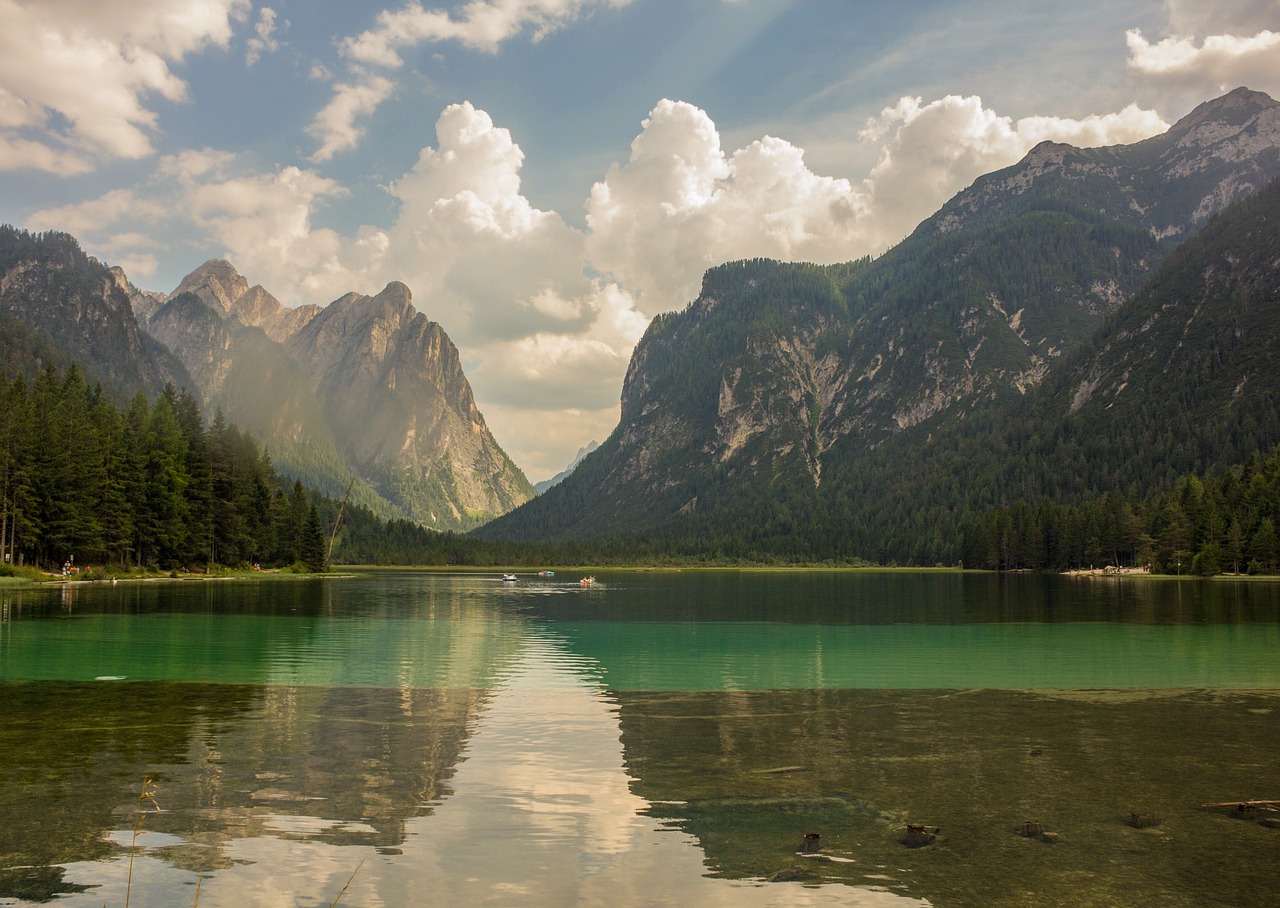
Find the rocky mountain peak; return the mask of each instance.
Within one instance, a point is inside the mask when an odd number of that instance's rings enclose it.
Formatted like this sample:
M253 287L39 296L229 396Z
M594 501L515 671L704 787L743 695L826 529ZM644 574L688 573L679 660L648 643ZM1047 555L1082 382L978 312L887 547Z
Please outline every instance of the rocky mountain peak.
M229 310L241 323L250 326L258 326L280 313L284 308L280 302L260 285L255 285L234 300Z
M193 293L221 314L231 314L236 301L248 291L249 287L247 280L228 261L221 259L212 259L204 263L185 277L171 295L175 296L186 291Z
M1166 135L1166 140L1171 140L1172 148L1165 154L1186 160L1190 158L1194 163L1183 165L1185 169L1203 168L1213 163L1243 161L1280 144L1280 104L1264 93L1241 87L1219 98L1201 104L1175 124Z
M1265 93L1241 86L1220 97L1203 102L1175 123L1169 131L1170 135L1179 135L1191 131L1208 123L1218 123L1226 120L1241 124L1254 117L1269 110L1280 108L1280 104Z
M378 294L372 298L372 308L377 312L379 318L393 321L396 326L406 324L418 314L413 306L411 290L404 284L397 281L392 281Z

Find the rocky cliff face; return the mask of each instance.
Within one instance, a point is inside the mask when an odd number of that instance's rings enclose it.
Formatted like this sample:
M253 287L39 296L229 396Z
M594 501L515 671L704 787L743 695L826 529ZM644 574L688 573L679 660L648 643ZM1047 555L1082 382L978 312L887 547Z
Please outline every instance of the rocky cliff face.
M140 389L154 396L170 381L181 385L190 382L183 368L139 331L123 276L84 254L72 236L54 233L36 235L0 226L0 317L7 317L35 332L59 355L78 362L81 368L124 399Z
M708 272L700 295L685 311L655 318L634 354L622 394L622 421L603 448L559 487L485 531L491 535L568 535L631 529L697 511L709 497L768 496L771 485L800 477L820 488L832 457L845 462L916 426L957 420L993 399L1020 396L1035 387L1143 283L1174 246L1229 202L1280 175L1280 105L1261 93L1239 90L1198 108L1163 135L1134 145L1096 150L1043 143L1012 168L980 178L881 259L825 268L757 261L729 264Z
M503 513L531 498L534 490L493 439L477 407L454 346L441 327L414 309L408 287L394 282L373 298L350 293L329 305L286 342L286 348L312 378L347 459L385 495L426 525L457 527Z
M348 476L357 478L356 499L384 514L404 516L441 529L463 529L507 511L533 496L532 487L492 438L476 405L455 348L442 329L414 309L407 286L394 282L373 298L350 292L329 305L287 309L260 285L251 287L229 262L214 259L191 272L147 322L147 329L177 353L193 372L208 407L220 407L227 418L265 439L278 466L328 494L341 494Z

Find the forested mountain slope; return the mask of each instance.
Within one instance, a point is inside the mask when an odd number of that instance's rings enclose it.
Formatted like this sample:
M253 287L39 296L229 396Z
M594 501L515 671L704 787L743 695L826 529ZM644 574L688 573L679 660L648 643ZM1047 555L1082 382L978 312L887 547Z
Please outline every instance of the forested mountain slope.
M1198 108L1164 135L1133 146L1087 150L1041 145L1013 168L982 178L881 259L827 267L758 261L735 263L708 271L699 297L684 311L655 318L633 357L623 391L620 427L566 482L480 532L489 538L575 538L651 531L650 538L678 537L696 546L723 545L810 553L828 551L931 562L952 552L957 512L991 503L991 482L971 486L967 472L1003 477L1004 450L965 449L970 461L950 460L949 489L923 483L940 453L999 428L1041 395L1032 393L1148 278L1172 248L1227 202L1280 173L1280 106L1263 94L1239 90ZM1083 494L1087 483L1061 483L1038 471L1017 488L1017 494ZM1050 433L1063 417L1038 414L1023 434ZM1142 446L1140 437L1119 436L1114 443ZM881 521L887 497L892 499L892 522ZM1195 462L1169 466L1172 473L1194 470ZM1079 477L1078 463L1063 466Z

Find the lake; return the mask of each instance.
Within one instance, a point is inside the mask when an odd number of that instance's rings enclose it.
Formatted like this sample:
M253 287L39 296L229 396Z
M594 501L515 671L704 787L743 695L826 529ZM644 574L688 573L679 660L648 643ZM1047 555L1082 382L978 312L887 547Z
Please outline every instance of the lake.
M451 575L390 571L294 581L147 582L0 591L0 905L135 906L540 906L1273 905L1280 882L1280 811L1280 771L1280 583L919 572L605 572L587 589L577 575Z

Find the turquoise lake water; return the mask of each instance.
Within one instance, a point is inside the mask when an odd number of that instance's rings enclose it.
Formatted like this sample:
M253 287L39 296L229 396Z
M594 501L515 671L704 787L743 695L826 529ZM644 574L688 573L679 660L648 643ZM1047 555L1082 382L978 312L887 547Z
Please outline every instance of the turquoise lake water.
M183 905L239 905L369 905L1022 905L1270 904L1280 876L1270 805L1233 812L1236 802L1280 800L1280 584L893 572L712 572L602 573L593 589L563 577L383 573L291 582L134 583L0 591L0 759L0 905ZM904 845L907 823L942 829L925 848ZM149 777L155 798L137 797Z

